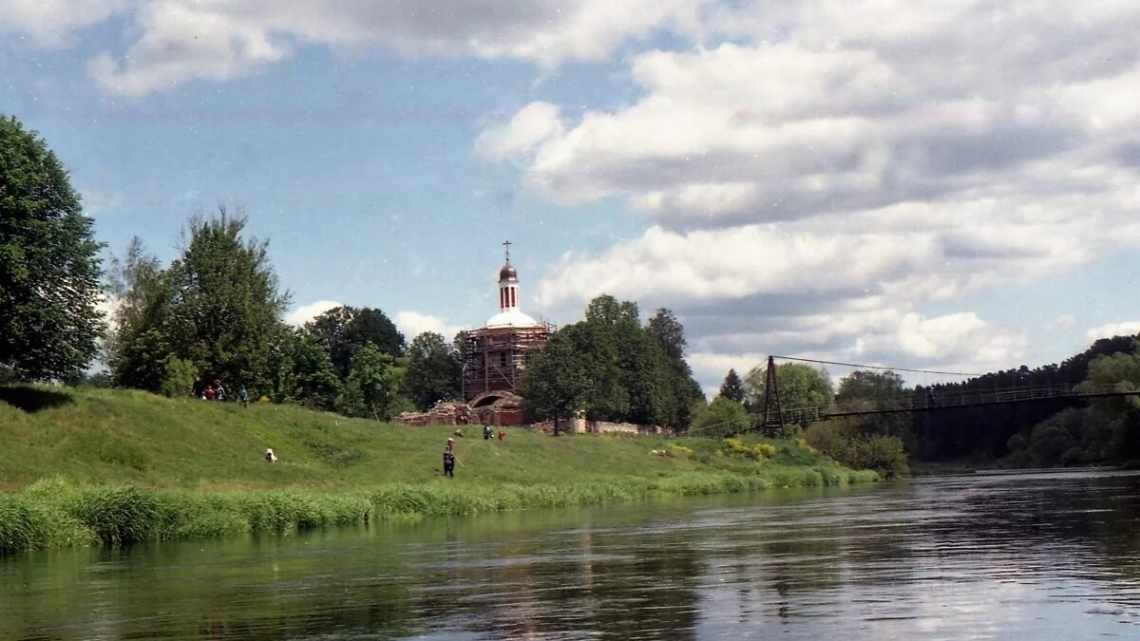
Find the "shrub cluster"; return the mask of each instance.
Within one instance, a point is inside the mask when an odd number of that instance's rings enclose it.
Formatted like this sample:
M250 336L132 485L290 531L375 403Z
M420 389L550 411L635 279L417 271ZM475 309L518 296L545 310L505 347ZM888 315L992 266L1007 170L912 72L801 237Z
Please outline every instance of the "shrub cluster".
M846 466L856 469L867 469L874 470L886 478L895 478L909 475L908 459L904 444L898 437L860 433L854 429L829 422L820 422L812 425L805 432L804 440L813 448Z

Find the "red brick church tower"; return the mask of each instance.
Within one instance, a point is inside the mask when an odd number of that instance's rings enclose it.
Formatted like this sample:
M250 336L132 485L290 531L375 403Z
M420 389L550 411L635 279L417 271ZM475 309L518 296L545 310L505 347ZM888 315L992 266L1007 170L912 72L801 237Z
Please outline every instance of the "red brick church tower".
M552 329L548 323L537 321L521 311L519 304L519 283L518 274L510 259L510 241L503 242L505 249L505 263L499 271L498 292L499 312L490 318L482 328L466 332L463 344L463 397L484 421L502 425L521 424L523 419L518 393L529 359L547 345Z

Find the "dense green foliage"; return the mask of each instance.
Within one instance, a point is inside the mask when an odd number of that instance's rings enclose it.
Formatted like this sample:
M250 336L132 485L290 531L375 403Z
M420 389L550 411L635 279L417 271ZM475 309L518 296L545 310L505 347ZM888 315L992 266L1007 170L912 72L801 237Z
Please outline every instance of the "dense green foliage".
M940 461L966 458L984 460L1004 457L1008 452L1007 445L1012 435L1029 433L1033 426L1074 405L1072 401L1056 400L995 406L943 410L913 415L910 430L914 435L915 445L911 453L921 460ZM1133 352L1135 336L1119 336L1095 341L1088 349L1057 364L1050 364L1031 369L1026 366L988 374L960 383L949 383L915 388L913 393L922 397L933 396L935 404L941 399L977 392L987 392L1014 387L1075 386L1089 378L1090 364L1099 357Z
M356 353L367 344L371 344L382 353L395 357L401 356L404 349L405 338L382 310L371 308L357 308L349 306L340 306L324 312L305 325L305 330L318 341L328 354L339 377L347 379Z
M0 117L0 370L10 377L23 380L76 380L95 355L103 323L96 307L101 297L99 285L101 270L98 255L101 246L93 239L92 220L83 215L78 194L72 189L66 170L40 137L26 129L13 117Z
M285 346L281 377L276 386L276 401L292 402L319 409L332 410L343 388L342 382L337 376L328 352L324 350L316 338L306 333L287 330L288 334Z
M860 469L873 469L886 478L893 478L909 475L908 455L902 441L898 437L864 432L850 422L827 421L812 424L804 433L805 440L814 448L845 465L854 466Z
M730 369L727 374L723 382L718 395L738 403L743 403L745 399L745 390L741 379L734 369Z
M833 402L834 393L830 378L824 370L799 363L781 363L776 368L776 379L782 407L786 409L810 408L825 409L830 408ZM763 412L766 383L767 366L758 366L749 371L744 382L746 404L754 412L759 413Z
M194 396L194 386L199 377L194 365L190 361L171 355L166 358L164 365L164 372L160 389L161 393L169 398L180 397Z
M563 327L552 338L546 350L534 358L526 376L523 391L528 414L535 419L569 417L582 410L589 419L654 424L686 429L690 423L693 404L703 401L703 396L683 358L684 341L683 329L669 310L659 310L647 327L641 325L637 303L618 301L611 296L599 296L589 303L583 321Z
M424 332L415 338L408 349L408 369L404 381L404 386L410 398L420 410L426 410L439 401L457 399L461 393L462 364L459 355L451 344L446 341L442 335L431 332Z
M715 399L695 417L690 432L693 436L710 436L714 437L735 435L744 432L752 426L752 419L743 405L739 402L722 395Z
M900 473L896 464L898 443L912 461L970 460L976 463L999 461L1003 465L1018 467L1118 463L1140 460L1140 401L1135 397L1117 397L1086 401L1063 399L954 408L960 395L980 393L987 399L996 390L1050 386L1088 390L1140 390L1140 353L1134 336L1098 340L1087 350L1057 365L1048 365L1031 370L1026 367L989 374L962 383L910 388L893 372L857 371L841 380L834 404L838 410L888 409L948 404L932 412L904 412L837 419L810 428L808 435L812 445L847 465L873 467L888 475ZM781 381L781 397L786 394Z
M105 346L115 385L162 392L170 396L200 394L205 386L218 381L230 389L229 400L243 384L254 399L262 397L358 416L386 420L394 413L411 407L405 388L406 363L398 360L404 349L404 338L381 309L337 307L318 316L299 331L280 320L289 296L279 291L265 242L242 239L247 220L221 209L213 219L195 218L190 221L186 243L181 255L167 267L146 252L139 239L133 239L122 258L112 259L111 288L116 298L113 329ZM434 360L425 372L418 361L411 374L414 381L433 376Z
M1018 466L1043 466L1130 462L1140 459L1140 400L1136 396L1098 399L1083 407L1069 407L1009 437L1006 443L1009 454L1005 462ZM1140 390L1140 347L1134 347L1132 351L1097 356L1087 364L1087 379L1078 387L1084 389L1129 391Z
M544 352L534 357L528 369L523 391L525 407L528 415L535 418L557 418L574 416L587 405L593 394L594 384L590 370L590 361L586 353L580 351L580 346L588 343L589 338L584 325L576 324L565 327L552 336Z
M351 364L351 369L347 377L342 394L337 401L337 410L349 416L365 417L381 420L390 416L399 393L400 384L396 370L393 366L394 357L383 353L371 343L366 343L354 354Z
M145 256L139 243L133 243L126 257L115 270L121 279L117 286L122 301L116 315L116 326L109 359L117 384L157 391L163 379L163 367L170 355L191 362L203 384L219 380L230 386L245 384L265 391L271 386L273 351L285 329L280 320L289 296L278 291L277 280L268 260L267 243L241 239L246 220L243 216L232 216L222 207L215 218L192 218L188 229L189 239L182 253L169 267L163 270L155 259Z
M396 515L460 515L492 510L552 507L649 498L655 495L737 492L779 487L832 485L872 480L875 475L852 472L792 441L749 440L750 448L764 456L737 456L718 439L625 438L590 435L557 438L513 428L505 441L484 441L471 429L469 437L457 439L457 479L448 482L439 476L439 451L454 427L408 428L310 411L294 406L255 402L250 407L188 399L170 399L134 390L0 387L0 428L7 455L0 459L0 487L19 492L0 495L0 548L19 549L92 542L121 543L142 539L186 538L256 531L280 532ZM266 447L272 447L281 459L271 466L260 458ZM652 456L654 450L671 452L670 456Z

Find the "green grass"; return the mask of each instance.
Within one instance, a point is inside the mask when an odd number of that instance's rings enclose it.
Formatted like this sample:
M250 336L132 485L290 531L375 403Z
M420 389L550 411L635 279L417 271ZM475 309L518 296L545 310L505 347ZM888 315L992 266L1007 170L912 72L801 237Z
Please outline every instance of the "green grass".
M207 537L256 532L277 533L390 518L417 518L427 515L466 515L491 511L588 505L648 499L658 495L695 495L874 481L875 473L849 471L795 441L767 441L776 449L772 456L741 456L717 440L582 435L555 437L511 428L505 441L483 441L477 427L465 427L466 438L456 438L458 463L454 481L440 475L442 446L455 427L414 428L390 425L280 405L239 406L192 400L174 400L137 391L25 387L0 389L0 438L5 450L0 465L0 539L0 552L99 543L116 546L137 541ZM271 466L260 458L267 447L273 448L281 461ZM660 458L649 453L672 446L677 456Z

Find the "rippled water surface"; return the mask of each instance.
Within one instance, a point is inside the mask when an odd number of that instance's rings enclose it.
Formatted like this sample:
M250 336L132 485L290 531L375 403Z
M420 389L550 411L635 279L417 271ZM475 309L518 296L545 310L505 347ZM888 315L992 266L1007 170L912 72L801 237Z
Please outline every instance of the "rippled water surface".
M69 551L0 559L0 639L690 639L1140 639L1140 475L1098 473L941 478L848 491L824 491L552 513L526 513L269 539L145 546L123 551Z

